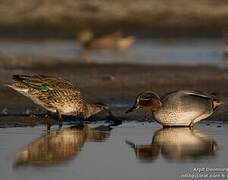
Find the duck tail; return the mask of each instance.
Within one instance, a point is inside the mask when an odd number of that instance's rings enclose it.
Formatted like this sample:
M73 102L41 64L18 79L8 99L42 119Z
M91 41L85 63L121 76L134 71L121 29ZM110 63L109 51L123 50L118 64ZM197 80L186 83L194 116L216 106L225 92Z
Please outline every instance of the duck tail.
M24 78L22 77L25 75L13 75L12 79L15 81L13 84L5 84L5 86L6 86L15 90L15 91L22 92L26 92L28 91L28 87L23 83Z
M136 148L136 144L135 144L132 142L128 140L126 140L125 143L135 150Z
M224 103L219 99L217 94L213 92L214 93L211 93L212 102L212 106L214 110L215 110Z
M15 84L6 84L6 86L13 89L14 90L19 92L23 94L24 93L28 92L28 87L27 87L22 84L18 83L13 83Z
M16 81L21 81L22 79L20 75L13 75L12 79Z
M221 101L217 99L213 99L212 103L213 101L213 109L215 110L216 109L224 103L222 102Z
M32 76L24 75L20 75L16 74L18 75L13 75L12 79L17 82L23 82L24 80L28 80L32 78Z

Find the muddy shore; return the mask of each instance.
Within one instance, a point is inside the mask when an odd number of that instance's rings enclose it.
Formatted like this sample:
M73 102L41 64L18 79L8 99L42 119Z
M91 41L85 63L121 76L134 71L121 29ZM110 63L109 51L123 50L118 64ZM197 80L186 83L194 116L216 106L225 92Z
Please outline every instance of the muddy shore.
M48 63L43 59L38 59L20 58L15 61L7 57L1 57L0 76L0 100L0 113L5 116L0 117L0 127L25 126L27 125L32 126L40 124L40 120L35 120L28 115L33 114L46 113L43 109L34 104L28 99L10 89L4 85L12 82L11 78L13 74L41 74L59 76L68 79L81 89L82 93L87 100L93 102L103 102L109 105L117 116L124 120L136 120L143 121L151 117L150 113L147 111L139 111L130 115L126 115L124 112L134 101L135 96L139 93L145 90L152 90L161 95L174 90L185 89L190 89L212 93L216 93L219 98L224 102L224 106L210 118L213 120L220 120L225 122L228 115L227 111L228 95L228 89L227 85L228 79L228 70L221 68L209 66L149 66L129 64L102 64L86 63L75 60L73 61L63 61L59 60L53 61L47 61L52 63ZM25 117L17 116L18 115L25 115ZM10 114L14 114L14 116L9 116Z

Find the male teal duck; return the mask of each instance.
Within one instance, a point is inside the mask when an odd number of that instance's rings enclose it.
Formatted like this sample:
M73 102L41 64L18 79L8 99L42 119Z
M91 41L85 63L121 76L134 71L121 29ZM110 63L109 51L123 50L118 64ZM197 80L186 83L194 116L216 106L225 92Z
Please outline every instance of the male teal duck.
M86 119L102 111L107 111L108 113L112 113L108 110L107 106L101 103L89 103L85 100L83 98L81 94L79 89L73 85L70 81L60 78L56 77L40 75L14 75L13 77L14 83L8 86L27 97L28 97L35 103L43 107L49 112L58 114L60 121L60 126L62 126L62 122L61 119L62 115L76 116L81 119ZM47 128L50 129L50 127Z
M154 117L156 121L164 126L192 126L201 120L208 118L217 108L221 103L220 101L211 95L189 90L181 90L179 91L171 92L161 99L156 93L149 91L144 92L139 94L136 99L135 103L133 107L126 111L127 114L135 109L145 107L149 107L152 111Z

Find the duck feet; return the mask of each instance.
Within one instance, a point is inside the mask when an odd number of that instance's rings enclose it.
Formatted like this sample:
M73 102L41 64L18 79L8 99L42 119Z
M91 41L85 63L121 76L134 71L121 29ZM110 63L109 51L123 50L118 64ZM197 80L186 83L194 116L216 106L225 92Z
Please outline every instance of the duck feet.
M60 114L58 110L56 110L56 111L58 115L58 121L59 129L61 129L63 125L62 115Z
M59 125L58 129L61 129L63 125L63 121L61 120L59 120L58 125Z
M55 124L54 120L50 117L51 115L52 114L49 113L45 114L43 118L44 118L44 124L46 124L47 128L48 133L51 129L51 126Z
M47 132L49 132L51 128L51 125L47 125Z

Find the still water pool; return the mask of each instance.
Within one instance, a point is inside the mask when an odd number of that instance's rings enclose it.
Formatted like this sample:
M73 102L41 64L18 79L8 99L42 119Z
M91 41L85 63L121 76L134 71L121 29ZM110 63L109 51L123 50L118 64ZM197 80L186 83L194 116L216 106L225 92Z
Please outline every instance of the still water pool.
M156 64L193 65L202 64L217 65L221 66L227 64L228 58L225 56L223 51L224 47L224 43L222 39L218 39L210 38L212 39L194 38L171 38L167 39L159 38L152 39L137 39L135 43L131 46L128 51L124 52L96 51L92 51L85 53L80 46L75 40L39 40L41 41L33 40L0 40L0 52L4 54L16 56L25 56L53 58L57 58L62 60L77 59L81 57L89 59L93 62L104 63L128 63L151 64Z
M5 128L0 130L0 169L1 179L33 180L48 179L58 180L62 179L73 180L77 179L82 180L94 179L105 180L127 179L138 180L160 179L163 180L167 179L171 180L178 179L191 179L183 176L198 175L211 176L220 174L228 174L225 170L216 170L213 168L224 168L227 166L228 158L227 154L228 150L227 140L228 132L228 125L223 123L221 127L215 122L209 125L203 122L198 124L195 128L191 130L187 128L173 128L163 129L156 123L150 123L128 122L109 130L97 124L93 124L82 127L77 127L65 126L60 130L54 129L49 133L45 132L45 127L39 126L32 128Z

